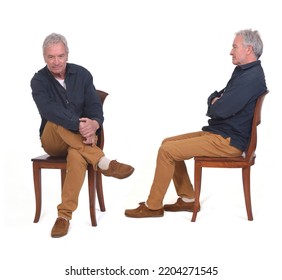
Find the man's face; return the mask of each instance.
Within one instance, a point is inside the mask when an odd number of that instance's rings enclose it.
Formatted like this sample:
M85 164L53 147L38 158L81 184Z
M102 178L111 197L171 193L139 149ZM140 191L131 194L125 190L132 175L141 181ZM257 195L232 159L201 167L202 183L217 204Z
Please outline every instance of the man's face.
M248 55L250 51L251 46L244 46L243 43L243 37L239 35L234 38L234 39L231 52L230 53L231 57L232 55L232 63L235 65L242 65L248 63Z
M64 79L65 77L66 64L68 60L68 55L66 51L65 47L63 43L56 43L58 44L51 45L44 50L44 60L50 72L57 78Z

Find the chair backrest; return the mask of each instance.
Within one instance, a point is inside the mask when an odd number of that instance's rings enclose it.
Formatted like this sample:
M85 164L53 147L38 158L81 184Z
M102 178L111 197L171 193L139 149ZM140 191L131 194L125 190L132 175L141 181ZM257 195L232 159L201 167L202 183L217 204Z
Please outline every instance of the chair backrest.
M105 92L100 90L96 90L97 93L99 97L102 104L103 106L104 101L108 94L108 93Z
M97 145L99 148L103 149L104 145L104 129L102 125L100 134L98 138ZM104 102L106 97L108 96L108 93L105 92L100 90L96 90L97 93L99 97L102 104L102 106Z
M245 153L245 156L246 160L252 160L255 156L255 152L257 144L257 127L261 122L261 116L262 106L264 99L266 95L269 91L267 90L266 92L259 96L256 102L252 124L252 127L250 141L247 149Z

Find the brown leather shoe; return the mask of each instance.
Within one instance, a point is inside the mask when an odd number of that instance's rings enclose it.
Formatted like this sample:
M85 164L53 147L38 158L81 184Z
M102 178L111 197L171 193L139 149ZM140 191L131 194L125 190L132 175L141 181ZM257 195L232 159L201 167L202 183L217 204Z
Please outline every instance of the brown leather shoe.
M64 219L66 218L58 217L53 227L51 232L51 236L54 238L56 238L64 236L68 233L69 225L69 220Z
M125 216L134 218L138 218L155 217L162 217L164 214L164 210L163 208L156 210L152 210L148 208L145 204L145 202L141 202L139 207L135 209L129 209L125 210Z
M165 204L164 206L164 210L167 211L176 212L180 211L184 211L193 212L194 206L194 202L185 202L181 199L183 198L178 198L176 202L177 203L171 204Z
M99 169L104 176L115 177L113 178L123 179L128 177L134 172L134 168L131 166L126 164L120 163L115 160L112 160L109 165L109 168L106 170Z

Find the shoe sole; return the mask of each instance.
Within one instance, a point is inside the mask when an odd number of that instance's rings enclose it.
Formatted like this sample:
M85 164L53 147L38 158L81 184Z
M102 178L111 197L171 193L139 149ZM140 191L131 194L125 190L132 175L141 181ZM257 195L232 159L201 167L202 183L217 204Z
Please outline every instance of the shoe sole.
M189 209L185 210L184 209L178 210L166 210L164 207L164 211L169 212L192 212L195 210L192 209L190 209L188 210ZM200 210L199 208L198 213Z
M51 235L52 238L59 238L67 235L67 232L66 234L60 235Z
M133 218L159 218L164 216L165 215L160 215L156 216L158 215L154 216L141 216L135 217L137 216L132 216L125 214L126 217Z

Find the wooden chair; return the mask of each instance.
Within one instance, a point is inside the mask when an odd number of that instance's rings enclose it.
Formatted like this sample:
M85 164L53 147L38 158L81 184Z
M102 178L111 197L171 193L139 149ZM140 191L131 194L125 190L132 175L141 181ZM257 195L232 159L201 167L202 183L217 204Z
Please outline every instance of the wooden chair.
M34 223L37 223L39 220L41 212L42 199L41 180L41 169L61 169L61 186L62 188L66 173L66 158L62 157L53 157L46 154L41 156L30 159L33 163L33 174L35 195L36 205L36 210L34 219ZM99 170L95 171L90 163L87 168L88 178L89 202L91 222L92 226L97 226L96 214L95 207L95 201L96 197L95 193L97 193L100 209L103 213L105 210L105 206L103 193L102 182L102 176ZM102 126L101 132L98 138L97 146L103 149L104 145L104 130ZM97 94L98 94L103 106L104 101L108 94L103 91L97 90Z
M200 208L200 195L201 187L202 167L225 168L242 168L243 189L244 191L245 202L248 220L252 221L253 219L252 208L251 204L250 181L250 174L251 166L255 164L255 159L256 157L255 152L257 144L257 127L261 121L261 111L263 102L266 95L269 92L267 91L259 97L256 104L252 124L252 128L250 141L247 149L243 155L238 157L206 157L204 156L194 157L194 179L195 201L193 214L191 222L195 222L196 220L197 214Z

